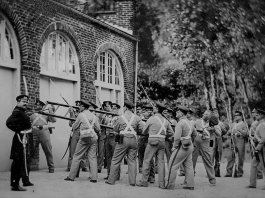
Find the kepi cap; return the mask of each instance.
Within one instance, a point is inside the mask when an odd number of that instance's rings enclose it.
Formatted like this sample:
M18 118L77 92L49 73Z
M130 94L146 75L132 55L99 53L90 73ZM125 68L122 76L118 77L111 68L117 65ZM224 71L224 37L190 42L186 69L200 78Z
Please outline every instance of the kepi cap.
M110 105L111 107L112 103L111 101L104 101L102 105L103 106Z
M116 103L112 103L111 107L112 105L112 107L115 106L118 108L116 109L120 109L120 105Z
M179 105L179 107L178 105L176 109L184 113L188 113L190 110L190 109L184 106Z
M126 106L130 108L133 108L134 106L134 104L128 100L125 100L124 102L124 106Z
M98 107L96 104L90 101L89 100L90 106L91 106L95 109L99 108Z
M86 108L90 108L88 107L92 105L88 102L84 100L81 100L80 103L81 104Z
M24 94L22 94L16 97L16 101L20 100L24 98L28 100L29 100L29 96Z
M156 106L159 108L164 110L168 108L163 104L159 102L155 102Z
M242 118L242 112L238 111L235 111L234 116L241 116Z
M45 104L45 103L38 99L36 99L36 103L34 104L44 106Z

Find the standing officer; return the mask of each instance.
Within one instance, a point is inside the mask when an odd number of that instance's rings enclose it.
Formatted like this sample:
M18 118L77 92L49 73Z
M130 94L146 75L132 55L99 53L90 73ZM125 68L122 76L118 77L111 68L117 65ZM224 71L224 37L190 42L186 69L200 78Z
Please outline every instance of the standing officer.
M48 124L48 122L56 122L56 118L54 117L43 115L36 113L35 113L30 116L33 128L33 132L34 132L37 134L38 138L46 157L47 163L49 169L49 173L54 173L54 165L52 152L52 148L50 136L50 132ZM45 105L45 103L39 100L36 100L36 110L39 111L43 110L43 108ZM53 115L54 111L52 107L53 106L49 106L48 112Z
M24 158L26 158L23 153L23 144L26 144L26 140L23 138L23 134L24 134L30 131L31 127L30 117L26 114L26 110L29 98L27 95L20 95L16 97L17 105L14 109L11 116L7 119L6 124L7 127L14 132L15 132L12 143L10 159L14 160L13 161L11 167L11 179L10 184L12 188L11 189L11 190L16 191L25 191L27 190L21 187L20 187L19 183L20 179L23 174L24 170L22 169L26 169L25 163L26 163ZM33 185L33 184L29 182L29 183ZM29 186L31 185L27 185L25 186Z
M248 136L247 125L243 120L242 113L239 111L235 111L234 120L235 118L235 123L233 123L229 132L228 131L228 136L230 136L232 137L235 144L235 149L238 154L238 170L237 177L242 177L243 175L243 168L245 153L245 138ZM227 166L226 168L227 172L225 176L226 177L232 177L233 168L235 161L235 157L231 149L227 150L229 151L227 158Z
M148 119L146 124L144 127L143 134L149 134L148 143L145 152L143 165L142 178L140 183L138 186L144 187L148 187L148 183L149 169L150 160L154 157L155 153L157 153L158 167L158 178L159 188L165 189L165 161L164 163L165 137L167 136L171 136L173 135L173 131L171 127L171 125L162 115L163 111L167 108L162 104L156 101L156 108L154 108L154 111L155 115Z
M259 170L263 172L263 175L265 175L265 110L259 109L258 108L254 110L255 116L258 122L258 125L254 134L255 140L255 154L253 158L251 163L250 182L248 186L245 188L256 188L257 180L257 174ZM265 186L261 189L264 190L265 190Z
M144 155L148 142L148 137L146 136L140 136L138 140L138 157L139 173L142 173L142 169L143 163ZM142 111L144 118L144 119L148 120L152 115L153 107L150 105L146 105L142 107ZM155 182L155 174L154 159L152 158L150 162L150 172L148 180L148 182L153 183ZM142 121L145 126L146 122L144 121Z
M136 139L137 137L137 133L141 133L143 129L143 125L141 120L139 116L135 115L132 111L133 111L134 104L126 100L124 103L124 114L119 117L115 125L113 130L118 133L116 139L119 141L115 148L114 154L112 159L109 177L107 181L104 182L107 184L114 185L116 180L120 165L125 155L127 155L128 163L128 172L129 182L131 186L135 186L136 181L137 169L136 159L137 153L137 143Z
M88 150L88 158L90 166L91 179L90 182L96 183L97 181L97 160L96 151L98 135L96 134L100 132L100 126L98 120L98 118L92 113L88 110L90 103L87 102L83 100L81 100L80 109L81 112L78 116L74 124L73 125L73 131L80 127L80 137L77 145L76 148L71 166L69 176L64 180L69 181L74 181L80 166L80 162L84 157L85 154Z
M167 188L170 189L174 189L177 172L178 168L182 165L183 165L185 173L185 184L187 185L182 188L185 189L194 190L194 172L192 158L192 153L194 149L191 137L196 135L195 131L193 130L193 126L187 118L186 115L189 110L187 107L179 106L178 109L176 117L177 117L179 121L175 127L174 141L173 146L173 153L170 158L169 163L169 168L168 181ZM191 134L194 133L193 135Z
M106 131L109 130L111 130L104 127L101 129L101 133L98 140L98 158L97 156L98 164L98 173L101 173L103 164L104 162L105 143L106 135ZM108 125L112 117L111 115L108 115L104 113L100 113L98 117L99 119L99 123L104 125ZM109 112L111 111L111 107L112 103L111 101L104 101L102 105L103 111Z
M115 135L113 130L109 129L108 129L106 133L106 140L105 145L106 149L107 165L107 177L103 178L106 180L108 180L108 179L110 172L111 161L114 153L117 142L116 144L115 139ZM116 104L117 103L112 103L112 113L118 114L119 108L120 110L120 105ZM119 117L117 116L113 116L110 121L108 125L109 126L114 127L114 126L117 121ZM117 180L121 179L120 178L120 170L117 171L119 172L116 179Z
M72 129L71 133L71 137L69 149L68 165L66 170L64 171L69 172L70 170L73 158L77 144L79 140L80 132L80 128L78 128L75 130ZM75 118L76 119L80 112L80 109L76 109L75 112L72 107L69 108L70 116L71 118ZM86 162L86 157L83 158L85 159L81 161L81 165L83 173L84 172L89 172L88 167L86 165L85 160ZM75 101L75 105L78 107L80 107L80 101ZM74 121L69 121L69 125L71 128L74 123ZM85 157L87 155L86 153Z
M199 119L195 121L194 126L195 131L196 129L197 135L194 141L195 148L194 149L192 157L194 169L194 171L196 166L198 155L200 154L205 167L210 184L210 186L215 186L216 184L215 173L212 161L211 162L210 145L210 131L215 132L217 131L213 129L209 125L209 119L211 115L211 111L207 110L206 110L203 115L202 119Z

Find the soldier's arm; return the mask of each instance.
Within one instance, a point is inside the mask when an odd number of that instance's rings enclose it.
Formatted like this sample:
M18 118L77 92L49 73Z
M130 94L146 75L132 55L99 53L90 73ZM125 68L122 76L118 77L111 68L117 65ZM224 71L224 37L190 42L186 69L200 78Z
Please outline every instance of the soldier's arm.
M215 125L214 127L214 131L217 137L221 137L222 133L221 128L219 125Z
M180 122L175 126L174 140L173 145L174 148L177 148L179 146L182 130L182 126Z
M139 116L137 119L137 134L141 134L143 132L144 124L142 120L141 120Z
M169 137L173 136L174 134L174 132L172 128L170 123L169 122L166 129L167 131L166 132L166 136Z
M99 122L97 117L95 117L95 119L94 128L95 132L99 133L101 129L100 126Z
M226 134L228 130L225 126L225 124L224 123L220 123L220 126L222 134L221 133L222 136Z
M261 138L258 144L255 149L256 150L260 151L263 147L265 143L265 124L259 124L261 125L257 127L257 130L261 136Z
M23 127L23 114L17 109L15 109L12 113L12 115L7 119L6 124L7 127L14 132L19 133L23 130L24 130Z
M119 131L121 120L123 118L119 117L118 119L114 124L113 132L114 131L115 132L119 132Z
M76 120L72 126L73 131L79 128L81 124L81 114L79 114L77 118L76 119Z

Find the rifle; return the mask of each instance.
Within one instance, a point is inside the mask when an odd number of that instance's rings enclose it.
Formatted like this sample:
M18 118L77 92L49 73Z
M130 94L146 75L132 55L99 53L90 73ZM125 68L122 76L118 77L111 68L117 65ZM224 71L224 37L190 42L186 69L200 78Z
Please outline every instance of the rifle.
M255 145L253 139L251 135L251 130L250 132L249 128L247 124L248 135L248 139L250 144L250 148L252 156L252 158L255 154ZM243 117L245 124L246 122L246 121L242 106L241 105L241 110Z
M231 134L231 143L232 143L231 147L233 154L233 155L235 158L235 164L234 175L235 179L237 177L238 167L237 163L238 159L235 145L234 140ZM228 118L229 128L232 129L231 126L231 122L228 112L227 108L226 106L227 120Z

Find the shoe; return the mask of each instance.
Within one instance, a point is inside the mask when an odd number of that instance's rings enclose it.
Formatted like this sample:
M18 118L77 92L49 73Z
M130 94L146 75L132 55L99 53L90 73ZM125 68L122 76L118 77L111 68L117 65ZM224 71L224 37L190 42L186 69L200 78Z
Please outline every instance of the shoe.
M155 183L155 180L149 180L148 182L152 184L153 183Z
M95 183L97 183L97 180L90 180L90 182Z
M98 173L101 173L101 170L98 169Z
M63 180L70 181L74 181L74 180L68 177Z
M185 176L185 173L181 173L177 176Z
M133 184L131 184L129 185L135 187L137 185Z
M70 168L68 168L64 171L66 172L70 172Z
M164 186L160 187L162 186L157 186L161 189L166 189L166 187Z
M226 174L226 175L223 176L225 177L232 177L232 175L230 175Z
M23 186L34 186L34 184L29 181L25 183L23 183Z
M108 176L104 178L104 180L108 180L108 177L110 176Z
M82 168L82 171L85 172L89 172L88 168Z
M186 186L187 184L188 183L184 182L180 184Z
M237 178L244 176L242 175L237 175Z
M105 181L105 183L111 185L115 185L109 182L109 181Z
M119 181L120 179L120 177L116 178L116 181Z
M140 184L136 184L136 186L141 187L149 187L146 185Z
M19 186L12 186L11 190L14 191L27 191L27 189L25 189Z
M258 174L257 179L263 179L263 175L259 175Z
M209 184L211 187L216 186L216 183L211 183Z
M194 190L194 187L190 187L184 186L183 189L190 190Z
M244 188L257 188L254 186L249 186L249 185Z
M54 169L49 169L49 173L54 173Z

